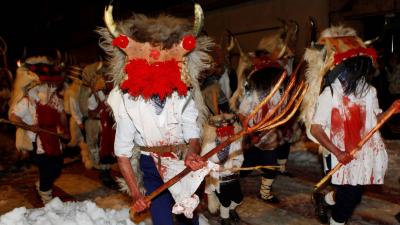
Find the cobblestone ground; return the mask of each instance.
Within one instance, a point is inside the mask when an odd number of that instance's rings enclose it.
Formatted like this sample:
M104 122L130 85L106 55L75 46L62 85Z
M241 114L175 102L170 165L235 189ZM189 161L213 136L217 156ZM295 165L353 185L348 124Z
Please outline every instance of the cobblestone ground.
M314 217L314 211L311 201L311 194L313 186L322 176L319 160L312 145L298 145L292 151L288 164L288 168L293 177L279 176L273 186L273 191L281 201L277 206L268 204L256 198L260 181L260 173L256 171L241 180L242 187L245 198L243 203L238 207L238 211L243 221L241 225L249 224L254 225L305 224L320 224ZM97 203L100 207L118 209L129 206L129 197L115 190L110 189L102 185L99 179L97 170L86 170L79 159L67 158L62 175L55 184L54 195L58 196L64 201L80 201L89 199ZM398 141L388 141L390 164L385 186L369 188L351 220L348 225L398 224L393 216L400 211L399 185L398 181L400 173L399 172L400 158L398 149L400 145ZM0 160L4 166L0 173L0 215L6 213L14 208L24 206L28 208L43 207L33 185L37 179L37 170L35 166L16 168L10 167L13 157L9 152L8 163L4 163L5 157ZM218 217L207 212L206 208L203 204L200 210L208 219L211 225L220 224ZM113 176L120 176L116 166L113 170ZM4 146L6 139L0 141L0 146Z

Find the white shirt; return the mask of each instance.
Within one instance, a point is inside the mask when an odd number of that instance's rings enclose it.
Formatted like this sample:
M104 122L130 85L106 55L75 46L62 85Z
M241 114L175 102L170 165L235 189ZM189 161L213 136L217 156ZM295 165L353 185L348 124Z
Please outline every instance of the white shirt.
M176 92L166 99L165 105L161 113L157 116L155 108L151 100L146 101L140 97L134 99L128 94L123 94L115 89L110 94L108 100L109 105L112 107L117 124L115 142L114 147L116 156L132 157L132 148L135 146L147 146L145 147L157 146L183 144L193 138L200 138L200 130L196 122L198 115L198 110L195 105L195 103L190 94L184 97L178 96Z
M63 103L60 98L53 94L56 89L54 87L50 87L46 84L42 84L33 88L28 91L28 96L23 98L16 104L12 110L12 114L13 113L22 119L22 121L29 125L36 125L38 121L37 122L36 104L40 104L38 103L41 102L45 104L49 104L60 113L63 112L64 106L63 108ZM45 153L40 138L36 138L36 133L32 132L33 131L28 131L28 135L32 142L37 142L37 154L41 154Z
M346 165L341 167L332 177L332 183L335 184L365 185L370 184L383 184L385 172L387 168L388 159L385 146L379 132L376 132L355 155L355 159ZM327 135L331 140L340 150L344 151L345 147L343 132L331 138L331 116L333 107L338 109L342 116L346 112L342 101L344 94L340 81L337 78L332 85L333 94L329 87L325 88L318 98L312 124L317 124L321 125ZM376 125L377 121L376 116L383 111L379 107L375 88L370 86L362 97L357 97L352 94L348 96L351 101L365 107L366 114L365 129L361 135L361 139ZM331 154L331 164L333 168L338 162L335 156ZM331 153L324 152L325 156Z

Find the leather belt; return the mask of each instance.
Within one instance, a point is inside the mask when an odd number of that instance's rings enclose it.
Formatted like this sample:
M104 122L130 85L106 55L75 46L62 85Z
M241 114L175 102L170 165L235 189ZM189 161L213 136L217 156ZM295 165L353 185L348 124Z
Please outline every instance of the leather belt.
M179 144L177 145L168 145L162 146L144 147L140 147L141 150L146 152L150 152L160 154L171 152L177 153L187 150L189 145L187 144Z

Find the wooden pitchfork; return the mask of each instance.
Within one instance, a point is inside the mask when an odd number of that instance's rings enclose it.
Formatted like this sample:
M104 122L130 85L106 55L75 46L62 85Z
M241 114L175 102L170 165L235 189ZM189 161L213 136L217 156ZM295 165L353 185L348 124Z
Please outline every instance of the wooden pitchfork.
M285 123L293 117L300 105L306 92L308 86L303 80L298 84L296 89L292 92L290 91L294 88L296 81L297 73L303 61L301 61L292 75L291 74L290 80L284 92L280 101L256 124L250 127L249 125L249 121L253 120L263 107L264 105L268 104L271 99L281 86L287 75L285 71L280 77L280 78L270 92L254 109L242 122L242 130L239 132L233 135L201 157L202 160L206 160L233 142L244 136L254 132L265 132ZM158 188L149 195L145 196L145 200L150 201L156 197L159 194L177 182L192 171L187 166L185 169ZM136 216L132 209L131 212L131 218L134 222L141 221L143 218ZM285 101L287 105L284 105Z
M396 112L397 108L395 107L391 107L388 111L383 114L382 117L375 127L371 129L357 145L349 154L353 157L357 151L358 152L362 147L372 136L375 132L379 130L386 121ZM317 183L314 187L313 194L314 194L320 191L325 185L335 172L337 172L343 165L343 164L339 162L336 166Z

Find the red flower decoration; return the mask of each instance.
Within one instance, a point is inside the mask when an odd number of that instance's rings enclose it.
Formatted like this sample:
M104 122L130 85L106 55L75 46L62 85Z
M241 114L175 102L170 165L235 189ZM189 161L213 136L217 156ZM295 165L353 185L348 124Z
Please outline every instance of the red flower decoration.
M116 46L120 48L125 48L127 47L129 43L129 38L128 40L127 36L123 35L119 35L117 38L113 39L112 44L114 46Z
M187 35L183 37L182 46L185 49L189 51L193 50L196 46L196 38L192 35Z

